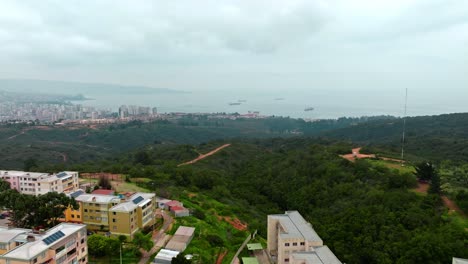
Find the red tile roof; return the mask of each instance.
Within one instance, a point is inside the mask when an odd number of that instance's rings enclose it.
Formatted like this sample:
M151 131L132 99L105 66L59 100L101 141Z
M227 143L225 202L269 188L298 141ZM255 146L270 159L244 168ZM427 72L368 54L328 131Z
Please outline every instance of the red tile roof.
M188 210L186 208L179 206L172 206L171 209L171 211L181 211Z
M109 195L114 195L114 192L116 191L112 190L102 189L98 189L94 191L93 190L92 194Z
M173 200L164 204L167 206L172 207L176 206L180 206L182 205L179 201L175 200Z

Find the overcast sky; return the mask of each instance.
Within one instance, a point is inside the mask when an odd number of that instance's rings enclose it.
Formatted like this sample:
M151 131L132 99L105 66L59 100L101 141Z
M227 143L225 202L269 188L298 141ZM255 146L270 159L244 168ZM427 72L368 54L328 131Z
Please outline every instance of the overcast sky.
M192 91L211 89L301 90L306 89L336 90L345 89L373 90L410 88L428 91L438 89L468 92L468 0L350 0L214 1L157 1L153 0L123 1L77 1L34 1L0 0L0 78L26 78L144 85Z

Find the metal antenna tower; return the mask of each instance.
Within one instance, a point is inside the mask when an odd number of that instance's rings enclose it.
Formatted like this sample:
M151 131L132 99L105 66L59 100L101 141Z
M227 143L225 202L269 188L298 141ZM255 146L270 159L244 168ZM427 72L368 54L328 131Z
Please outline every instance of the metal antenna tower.
M406 124L407 108L407 104L408 90L406 87L405 100L404 112L403 121L403 126L402 139L402 143L401 154L402 166L404 163L404 152L405 140Z

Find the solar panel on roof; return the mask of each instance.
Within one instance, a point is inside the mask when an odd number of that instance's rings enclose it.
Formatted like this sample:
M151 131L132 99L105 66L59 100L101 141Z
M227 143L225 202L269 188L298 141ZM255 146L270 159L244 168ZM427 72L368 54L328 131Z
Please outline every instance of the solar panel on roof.
M81 195L84 194L84 191L80 190L78 191L77 191L71 194L70 196L74 198L76 198Z
M140 196L139 196L132 201L134 204L137 204L144 200L144 198Z
M56 176L59 178L61 178L67 176L68 174L64 172L60 172L62 173L58 173Z
M65 236L65 235L62 231L58 231L53 234L49 236L44 239L43 238L43 242L47 245L49 245L53 243L59 239Z

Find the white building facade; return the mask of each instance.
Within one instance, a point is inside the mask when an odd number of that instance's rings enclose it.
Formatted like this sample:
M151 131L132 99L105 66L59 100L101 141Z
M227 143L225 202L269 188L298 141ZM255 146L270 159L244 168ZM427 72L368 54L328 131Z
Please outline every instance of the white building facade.
M10 187L19 191L20 193L32 195L36 195L45 194L49 192L55 192L60 193L74 191L79 188L79 172L66 171L55 174L33 172L15 171L0 171L0 178L10 183Z

